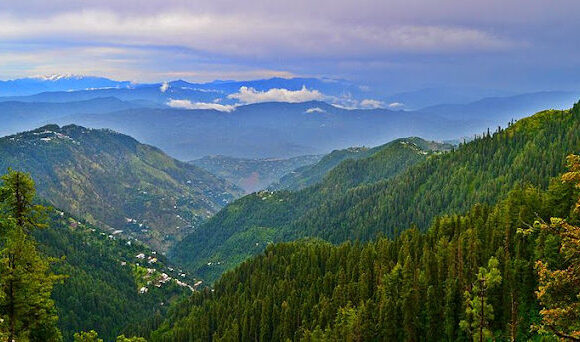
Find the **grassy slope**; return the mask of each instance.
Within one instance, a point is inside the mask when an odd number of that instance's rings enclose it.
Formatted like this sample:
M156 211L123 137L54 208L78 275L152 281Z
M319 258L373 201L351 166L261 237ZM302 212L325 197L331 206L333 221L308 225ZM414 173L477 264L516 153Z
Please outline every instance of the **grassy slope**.
M60 127L53 125L0 139L0 171L9 168L30 172L37 183L39 196L48 200L54 205L101 227L113 227L142 240L157 248L164 249L182 237L200 221L214 213L240 193L239 189L199 168L176 160L164 154L161 150L138 142L130 137L106 130L92 130L77 126ZM129 223L128 218L135 220Z

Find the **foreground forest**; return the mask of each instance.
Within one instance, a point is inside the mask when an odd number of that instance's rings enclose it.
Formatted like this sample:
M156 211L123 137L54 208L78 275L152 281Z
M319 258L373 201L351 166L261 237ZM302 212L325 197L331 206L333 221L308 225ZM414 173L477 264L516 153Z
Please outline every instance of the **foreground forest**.
M197 293L171 311L166 321L151 336L153 341L232 340L250 341L291 340L320 341L437 341L498 340L502 341L543 340L578 340L580 336L580 210L580 156L570 156L568 160L569 172L553 180L546 192L525 184L516 186L503 201L492 207L478 204L465 214L439 216L425 234L413 227L394 239L382 238L366 244L349 242L336 246L320 240L304 240L268 246L264 254L225 274L212 289Z
M164 257L142 244L114 236L56 209L37 204L34 183L27 173L12 171L2 177L0 188L0 341L72 341L75 334L83 330L95 329L108 341L112 340L123 331L132 329L132 324L159 319L171 302L191 292L184 284L190 279L179 277L183 282L165 281L164 273L177 278L176 273ZM135 255L155 256L155 262L145 266L138 263L148 263Z

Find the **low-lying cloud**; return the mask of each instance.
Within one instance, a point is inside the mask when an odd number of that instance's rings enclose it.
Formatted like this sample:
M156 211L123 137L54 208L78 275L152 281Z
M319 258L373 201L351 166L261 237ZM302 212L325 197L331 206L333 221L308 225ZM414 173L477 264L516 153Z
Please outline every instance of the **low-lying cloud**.
M237 100L244 104L260 103L267 102L279 102L298 103L324 99L324 95L319 91L314 89L310 90L304 86L299 90L290 90L282 88L273 88L266 91L259 91L251 87L242 86L239 90L239 92L228 95L228 98Z
M190 109L208 109L215 110L223 112L230 112L234 111L236 107L233 105L225 105L216 103L194 102L184 99L170 99L167 103L167 105L173 108Z
M309 114L314 113L323 113L327 112L323 109L319 107L314 107L306 110L305 113Z
M391 109L399 109L404 107L405 105L402 103L398 102L394 102L392 103L391 103L387 106Z
M360 103L360 107L364 109L372 109L385 108L386 106L384 102L382 101L371 99L363 99Z

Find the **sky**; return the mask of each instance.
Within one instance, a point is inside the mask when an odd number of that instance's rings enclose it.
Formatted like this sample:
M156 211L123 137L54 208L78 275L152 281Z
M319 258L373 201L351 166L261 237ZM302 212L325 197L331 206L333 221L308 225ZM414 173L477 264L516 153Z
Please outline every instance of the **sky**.
M60 73L92 75L139 82L154 82L177 79L199 82L220 79L242 80L275 77L325 77L347 79L372 87L400 91L435 86L466 86L520 91L580 89L580 0L574 0L315 0L273 1L269 0L221 1L164 0L30 1L0 0L0 80Z

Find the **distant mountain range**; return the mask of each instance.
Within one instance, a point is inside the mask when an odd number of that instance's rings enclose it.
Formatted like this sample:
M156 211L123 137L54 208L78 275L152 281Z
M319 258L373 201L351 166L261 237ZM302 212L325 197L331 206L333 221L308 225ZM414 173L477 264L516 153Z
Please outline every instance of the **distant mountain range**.
M95 128L110 128L132 136L151 145L158 146L171 155L183 160L190 160L209 155L223 155L245 158L268 158L272 157L285 158L303 155L322 154L335 149L362 145L375 146L403 135L422 136L432 137L436 139L456 137L457 132L465 132L459 124L451 120L420 113L388 110L384 109L366 110L346 110L318 101L300 103L263 103L241 106L231 113L226 113L213 110L152 109L146 108L131 109L102 114L82 114L70 116L56 120L59 124L73 123Z
M246 81L215 81L207 83L192 83L181 80L160 83L140 84L123 81L115 81L98 77L71 76L65 77L54 76L42 78L27 78L8 81L0 81L0 101L14 100L26 102L61 102L82 101L96 98L113 96L125 101L141 100L147 102L165 105L172 100L185 100L193 102L226 104L245 103L229 96L238 93L242 87L258 92L265 92L272 89L282 89L288 91L299 91L305 88L309 90L315 90L319 93L318 99L347 106L352 106L365 99L374 98L381 95L367 88L345 80L310 78L275 78Z
M51 75L47 76L0 81L0 96L20 96L31 95L43 92L66 91L71 91L88 89L111 88L126 88L131 86L131 82L125 81L115 81L107 78L88 76L66 75Z
M164 83L140 84L113 81L96 77L55 77L4 81L0 87L0 95L18 94L0 98L0 136L28 130L47 124L76 124L93 128L110 128L158 147L172 156L182 160L191 160L213 155L250 159L287 158L305 155L317 155L352 146L375 146L387 141L406 136L419 136L433 140L449 140L472 136L522 117L527 113L546 108L566 108L572 105L578 96L576 92L540 92L514 95L501 91L467 88L426 89L388 96L348 81L311 78L277 78L249 81L216 81L208 83L191 83L181 80ZM463 101L477 99L477 93L492 96L467 103ZM43 88L52 90L31 95L27 93ZM431 105L414 110L402 110L426 104Z

